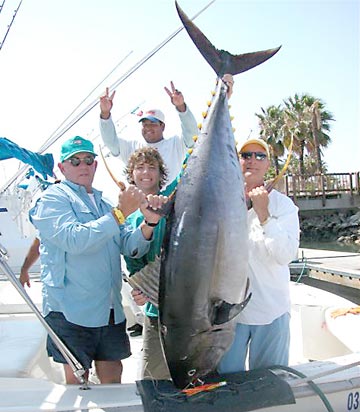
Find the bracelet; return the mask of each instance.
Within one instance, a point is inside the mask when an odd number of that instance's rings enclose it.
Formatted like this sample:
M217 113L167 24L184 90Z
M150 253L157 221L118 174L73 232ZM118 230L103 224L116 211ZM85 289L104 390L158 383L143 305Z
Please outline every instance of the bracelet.
M145 219L144 218L144 222L147 226L151 227L155 227L159 224L159 220L157 223L153 223L149 222Z
M120 209L116 208L113 208L112 211L114 216L118 222L119 225L124 224L125 220L125 217Z

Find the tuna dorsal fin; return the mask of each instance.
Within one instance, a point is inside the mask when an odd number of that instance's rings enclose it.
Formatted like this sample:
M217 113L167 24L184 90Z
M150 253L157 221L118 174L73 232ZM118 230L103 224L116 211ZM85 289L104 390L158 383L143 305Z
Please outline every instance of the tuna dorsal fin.
M216 306L215 315L214 319L213 324L218 325L228 322L234 318L245 308L251 297L251 292L244 301L238 304L231 304L224 301L219 302Z
M234 55L224 50L219 50L213 46L213 45L194 23L190 20L180 7L176 0L175 2L178 14L184 26L192 40L200 52L216 73L220 78L226 73L234 75L244 72L264 62L276 54L281 47L256 52Z

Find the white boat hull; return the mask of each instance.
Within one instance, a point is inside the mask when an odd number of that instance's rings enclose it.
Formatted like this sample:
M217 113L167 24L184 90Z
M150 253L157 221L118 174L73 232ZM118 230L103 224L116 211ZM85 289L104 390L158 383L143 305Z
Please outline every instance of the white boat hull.
M78 410L115 411L144 411L141 398L137 392L135 381L139 376L138 372L141 355L141 338L131 339L133 356L124 361L123 385L92 385L90 390L80 390L78 385L68 386L63 384L64 380L61 366L50 362L45 351L46 334L41 324L15 289L8 281L1 281L0 289L0 412L11 411L17 412L38 411L73 411ZM350 327L346 319L346 333L341 334L341 328L335 328L334 323L329 327L325 324L329 311L352 303L336 296L305 285L292 285L292 299L293 305L291 327L292 334L291 349L291 363L295 369L307 376L317 375L321 372L327 375L315 381L330 403L335 412L360 410L360 365L335 374L330 374L331 370L345 364L360 362L360 352L348 354L358 347L360 324L360 316L352 316ZM298 378L286 372L274 371L291 386L296 400L295 404L262 408L261 412L302 411L322 412L326 410L323 402L306 383L297 387ZM40 282L33 279L31 288L26 290L39 308L41 303ZM320 353L342 355L338 358L308 362L304 354L312 359ZM345 318L339 322L344 323Z
M88 390L82 390L76 385L68 386L32 378L0 378L0 412L67 411L86 410L107 411L125 411L132 412L144 411L141 399L137 392L135 383L118 385L94 385ZM358 366L345 371L319 379L317 383L320 390L335 412L355 411L359 409L360 377L360 367ZM306 412L323 412L327 410L321 398L310 388L306 385L293 388L296 403L248 410L267 412ZM321 361L300 365L296 368L306 375L311 376L321 371L330 371L344 362L351 363L360 359L360 354L325 361ZM295 384L296 379L286 374L280 374L290 385ZM261 396L261 389L258 394L253 392L252 396ZM239 402L243 399L239 395Z

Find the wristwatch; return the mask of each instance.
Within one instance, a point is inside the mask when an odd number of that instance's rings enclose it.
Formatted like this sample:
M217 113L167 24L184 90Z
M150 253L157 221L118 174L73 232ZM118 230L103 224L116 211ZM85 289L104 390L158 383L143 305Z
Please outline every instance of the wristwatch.
M124 224L125 220L125 216L123 214L121 210L115 207L112 210L114 215L116 218L119 224Z
M159 220L157 223L153 223L149 222L145 219L144 218L144 222L147 226L151 227L155 227L159 224Z

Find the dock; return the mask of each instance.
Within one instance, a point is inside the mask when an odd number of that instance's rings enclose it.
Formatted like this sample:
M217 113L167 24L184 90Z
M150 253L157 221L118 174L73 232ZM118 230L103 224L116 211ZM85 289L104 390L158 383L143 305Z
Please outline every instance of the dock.
M292 279L324 289L340 295L360 304L360 253L355 253L314 249L299 248L298 258L289 264Z

